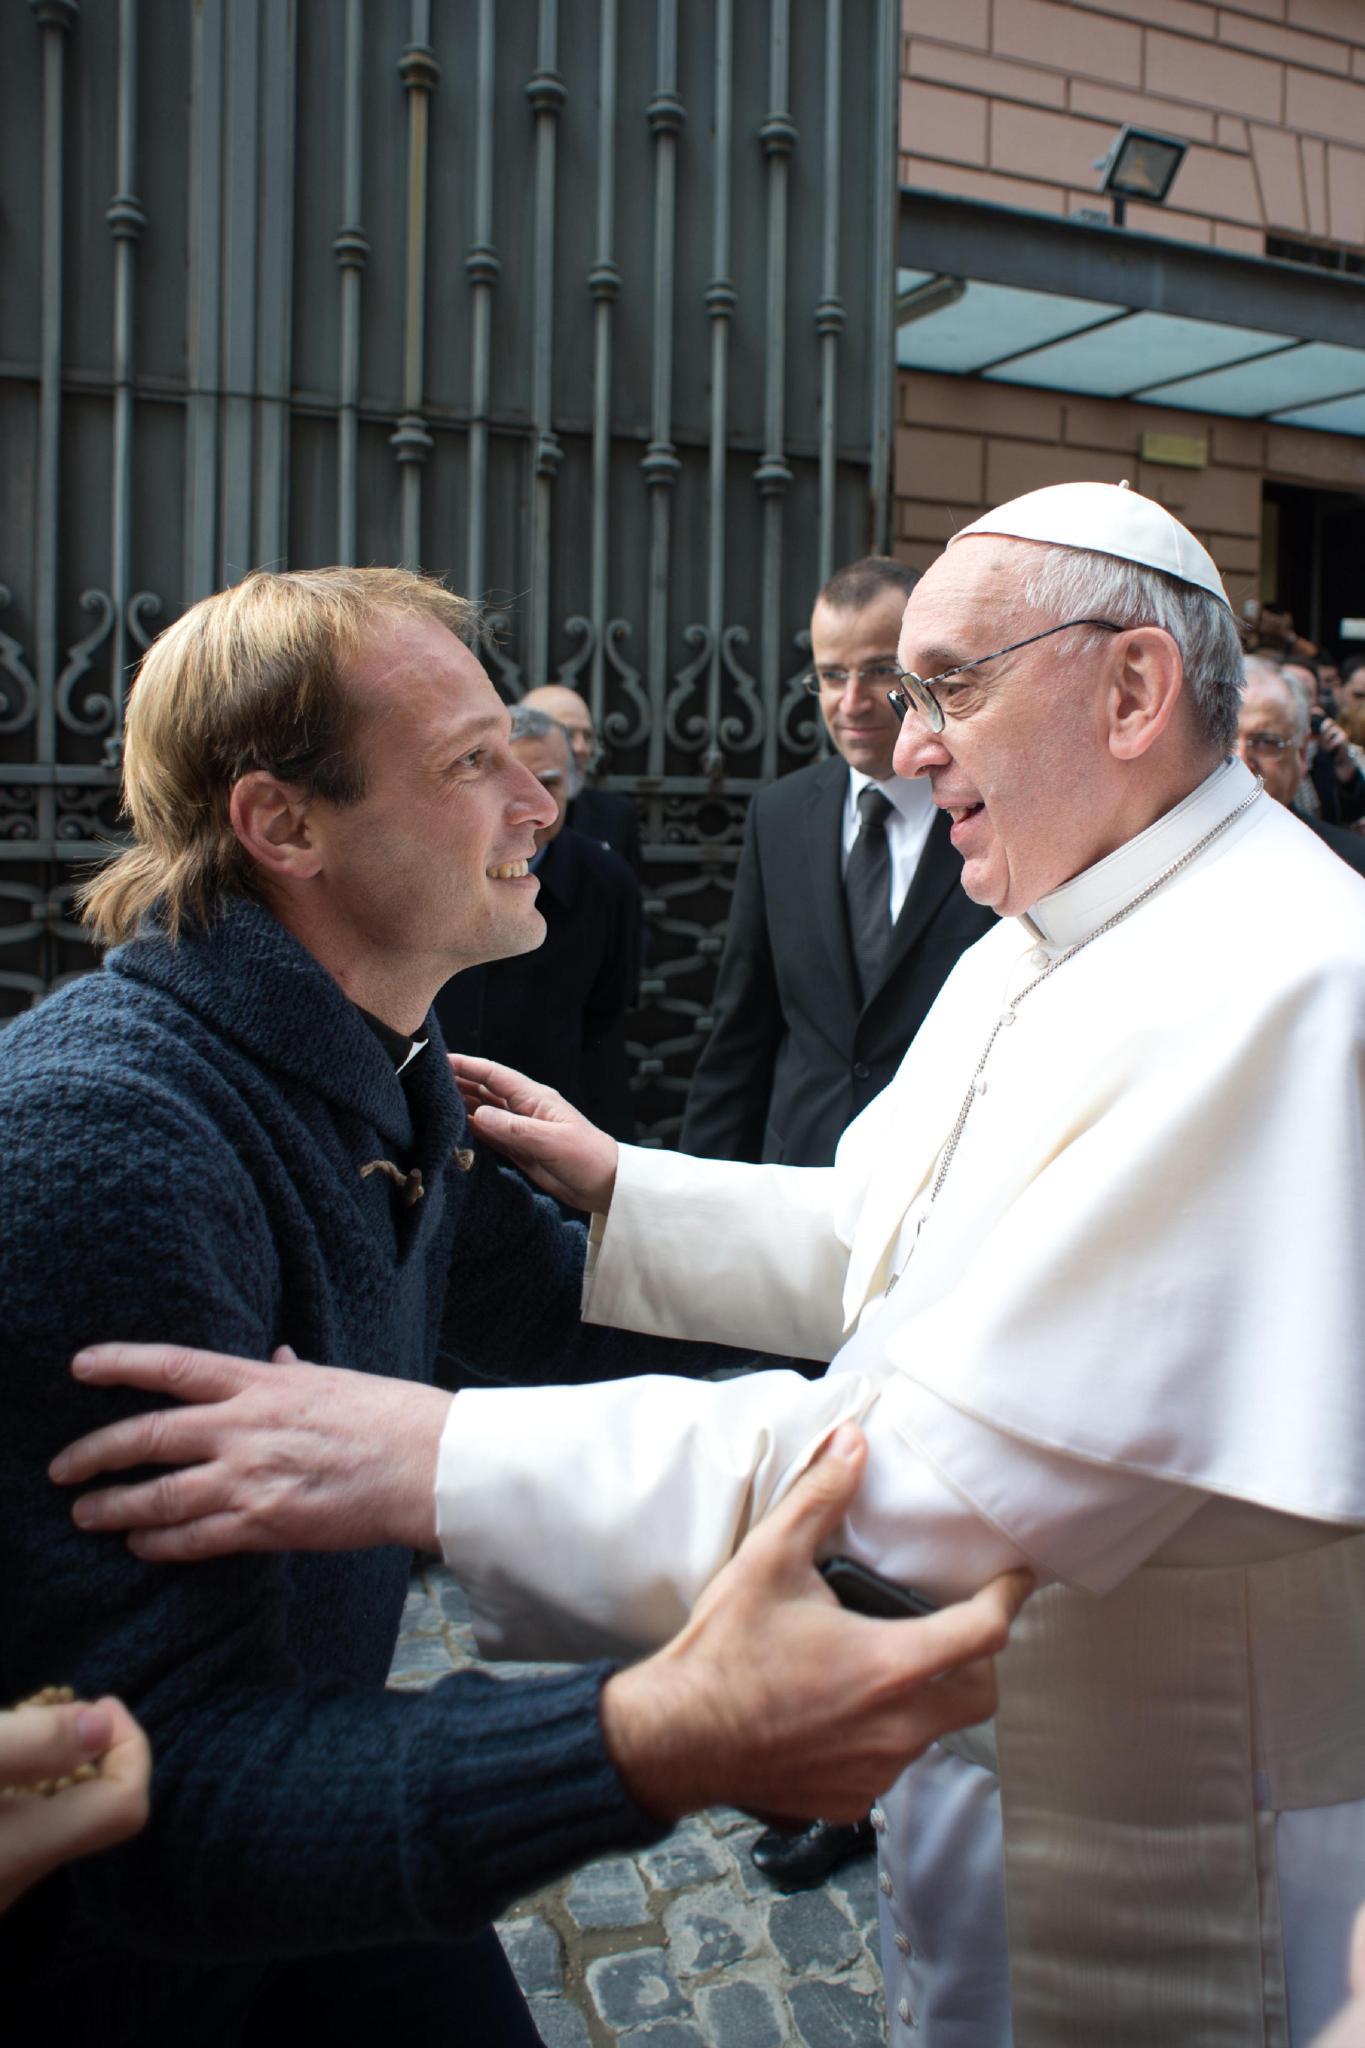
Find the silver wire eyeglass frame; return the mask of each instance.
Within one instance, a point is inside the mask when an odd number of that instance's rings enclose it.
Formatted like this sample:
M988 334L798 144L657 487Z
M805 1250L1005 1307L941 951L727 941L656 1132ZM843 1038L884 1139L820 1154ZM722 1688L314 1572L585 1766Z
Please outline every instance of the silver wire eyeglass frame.
M1102 619L1087 617L1066 621L999 650L957 665L927 679L909 671L899 670L900 686L887 692L888 699L899 720L903 722L912 703L934 735L945 729L946 714L934 692L934 686L1059 633L1082 625L1116 633L1132 629Z

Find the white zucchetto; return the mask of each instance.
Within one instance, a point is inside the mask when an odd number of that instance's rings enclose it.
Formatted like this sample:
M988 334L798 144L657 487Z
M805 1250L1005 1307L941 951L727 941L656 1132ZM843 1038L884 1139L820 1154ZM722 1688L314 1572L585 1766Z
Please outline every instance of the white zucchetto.
M1048 545L1099 552L1157 570L1205 590L1226 605L1230 604L1218 570L1206 548L1165 508L1122 483L1072 482L1041 488L1014 499L959 530L948 546L972 535L1011 537Z

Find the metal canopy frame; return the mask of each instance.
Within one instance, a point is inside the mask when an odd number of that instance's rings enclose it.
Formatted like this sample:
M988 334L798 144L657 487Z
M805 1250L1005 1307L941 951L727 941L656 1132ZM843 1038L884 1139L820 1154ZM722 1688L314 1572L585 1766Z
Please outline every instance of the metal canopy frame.
M1038 213L911 188L901 188L897 231L900 268L1115 303L1131 310L1146 310L1359 348L1365 335L1365 280L1312 270L1271 258L1249 256L1086 221Z

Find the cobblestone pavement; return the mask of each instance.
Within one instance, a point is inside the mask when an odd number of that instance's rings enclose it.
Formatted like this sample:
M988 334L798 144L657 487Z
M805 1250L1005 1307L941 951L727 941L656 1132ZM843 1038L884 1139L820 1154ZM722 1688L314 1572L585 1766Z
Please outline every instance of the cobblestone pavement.
M871 1853L848 1864L821 1889L783 1897L766 1884L746 1855L758 1825L742 1813L718 1810L686 1820L670 1837L641 1855L604 1858L515 1906L497 1928L548 2048L782 2048L884 2048L886 2029L877 1942L876 1867ZM430 1565L414 1575L389 1682L397 1687L424 1687L476 1657L464 1596L446 1571ZM492 1668L509 1675L532 1667L505 1665Z

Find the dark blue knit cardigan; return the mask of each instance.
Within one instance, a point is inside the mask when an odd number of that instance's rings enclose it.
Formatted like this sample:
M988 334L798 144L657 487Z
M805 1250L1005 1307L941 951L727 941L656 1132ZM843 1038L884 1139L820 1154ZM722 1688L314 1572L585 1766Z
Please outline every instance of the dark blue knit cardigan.
M588 1379L663 1362L658 1350L578 1321L584 1234L474 1144L437 1035L403 1089L379 1040L333 981L263 908L241 901L207 931L141 937L0 1034L0 1294L5 1378L1 1450L0 1704L50 1682L119 1693L148 1725L155 1752L152 1823L141 1840L63 1873L26 1923L48 1979L107 1950L211 1961L456 1935L582 1858L659 1834L626 1794L603 1750L596 1704L607 1666L531 1681L456 1674L423 1695L384 1691L411 1563L406 1550L239 1558L180 1568L138 1563L120 1538L78 1534L45 1465L74 1436L146 1405L146 1396L79 1387L68 1360L88 1340L171 1340L264 1359L285 1342L302 1358L423 1381ZM359 1174L376 1157L421 1170L424 1196L409 1207L388 1174Z

